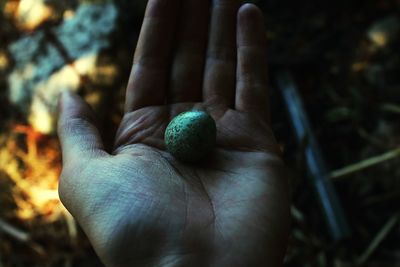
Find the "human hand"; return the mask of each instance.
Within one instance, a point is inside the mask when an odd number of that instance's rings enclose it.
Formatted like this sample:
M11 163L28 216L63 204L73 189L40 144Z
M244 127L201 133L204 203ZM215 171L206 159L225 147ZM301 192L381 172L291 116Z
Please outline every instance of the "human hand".
M60 102L59 133L62 145L63 167L59 190L61 200L85 231L98 255L108 267L147 266L280 266L285 252L288 231L289 211L287 179L269 123L269 116L265 38L262 14L254 5L246 4L239 9L239 0L200 1L196 0L149 0L136 52L126 96L126 111L116 136L114 152L105 152L95 121L93 112L81 98L71 93L64 93ZM174 116L195 107L207 110L215 120L217 127L217 145L215 151L204 162L189 165L179 162L166 152L163 137L166 126Z

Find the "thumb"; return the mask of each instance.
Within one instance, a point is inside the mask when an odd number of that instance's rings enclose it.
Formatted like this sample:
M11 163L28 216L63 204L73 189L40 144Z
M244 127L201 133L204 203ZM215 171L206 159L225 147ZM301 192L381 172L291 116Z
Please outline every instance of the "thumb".
M59 102L59 106L60 112L58 122L58 134L61 142L63 161L63 165L72 164L81 164L86 161L99 156L106 154L98 129L95 124L95 116L93 111L87 103L80 97L74 93L67 91L62 93Z

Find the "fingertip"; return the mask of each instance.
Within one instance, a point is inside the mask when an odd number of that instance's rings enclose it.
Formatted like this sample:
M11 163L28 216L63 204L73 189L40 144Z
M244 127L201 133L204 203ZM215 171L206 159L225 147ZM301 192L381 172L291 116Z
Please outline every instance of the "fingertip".
M254 4L250 3L246 3L241 6L238 13L238 39L239 45L247 46L258 45L266 45L266 39L264 21L264 17L263 13L260 8L259 8Z
M58 96L57 103L58 110L60 114L63 108L63 102L64 100L63 99L67 96L63 96L68 92L64 90L63 92L62 90Z
M79 98L79 96L76 96L74 92L67 90L63 90L65 91L62 91L59 97L59 101L58 105L59 107L60 115L63 115L68 114L76 110L75 106L76 106L77 98Z
M167 14L171 15L174 9L175 11L179 6L180 1L178 0L166 0L168 1L162 0L151 0L147 2L146 13L146 17L150 17L155 18L161 17Z
M239 19L245 19L243 20L249 19L251 19L250 20L255 18L259 19L263 17L263 14L259 7L252 3L244 3L240 8L238 13Z
M96 122L93 112L92 108L78 95L74 92L66 90L60 94L59 99L59 119L82 118L84 118L92 123Z
M63 157L63 164L70 163L78 165L87 160L99 155L104 152L104 146L97 125L96 115L92 109L80 96L73 92L66 91L61 94L59 99L60 111L58 122L58 136L60 140Z

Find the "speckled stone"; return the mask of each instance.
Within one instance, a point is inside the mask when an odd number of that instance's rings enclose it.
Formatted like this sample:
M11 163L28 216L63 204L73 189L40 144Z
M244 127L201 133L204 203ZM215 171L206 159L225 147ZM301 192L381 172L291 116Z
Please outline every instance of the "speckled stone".
M181 113L172 120L167 127L165 133L165 141L167 149L174 157L183 162L197 162L202 159L211 152L215 145L216 139L216 124L212 117L207 112L196 110Z

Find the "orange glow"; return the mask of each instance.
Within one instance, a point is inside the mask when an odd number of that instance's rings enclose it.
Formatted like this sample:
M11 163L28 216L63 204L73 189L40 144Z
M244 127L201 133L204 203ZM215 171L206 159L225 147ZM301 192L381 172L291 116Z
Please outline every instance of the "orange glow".
M17 125L13 130L13 132L6 142L6 146L0 150L0 167L11 179L15 184L13 191L13 197L17 207L16 214L18 218L25 220L29 220L38 216L42 217L47 221L54 221L65 215L65 211L58 197L58 179L61 169L61 158L59 145L57 139L38 133L29 126L21 125ZM18 138L22 137L25 142L19 143Z

